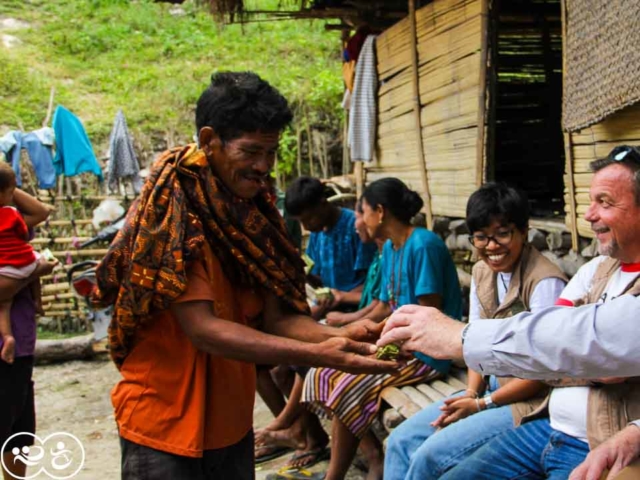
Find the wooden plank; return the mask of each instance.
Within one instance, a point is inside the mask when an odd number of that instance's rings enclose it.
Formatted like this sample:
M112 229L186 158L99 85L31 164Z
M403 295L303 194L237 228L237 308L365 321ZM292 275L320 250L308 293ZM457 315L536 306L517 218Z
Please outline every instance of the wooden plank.
M432 400L418 391L414 386L406 386L401 388L401 391L407 395L410 399L422 409L432 404Z
M416 404L405 394L399 389L395 387L388 387L381 391L381 396L386 402L400 413L404 418L409 418L420 411L420 407Z
M392 430L402 423L405 419L398 411L393 408L388 408L383 411L382 416L382 423L387 433L391 433Z
M445 396L449 396L457 392L458 390L451 386L441 380L433 380L430 385L436 390Z
M419 391L430 399L435 403L445 398L445 396L440 392L436 390L428 384L424 383L425 384L420 384L416 386Z
M445 383L449 384L451 387L459 391L461 390L465 390L467 388L467 384L462 382L458 379L455 377L450 375L444 379Z

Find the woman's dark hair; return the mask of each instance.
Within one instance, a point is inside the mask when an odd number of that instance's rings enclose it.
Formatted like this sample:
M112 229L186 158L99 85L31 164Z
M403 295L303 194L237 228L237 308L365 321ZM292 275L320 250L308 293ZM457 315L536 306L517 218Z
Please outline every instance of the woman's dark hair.
M302 176L294 180L286 190L285 201L285 209L290 215L297 216L301 215L304 211L312 208L322 202L325 198L324 187L321 181L316 178L306 176Z
M466 221L469 232L477 231L488 227L493 221L497 221L504 225L513 223L519 231L527 230L529 219L529 204L526 194L520 190L502 183L495 183L491 182L482 186L469 197L466 210Z
M411 219L420 211L424 203L420 195L416 192L410 189L400 180L396 178L390 177L377 180L368 185L363 192L362 197L372 209L380 205L394 217L403 223L410 224Z
M280 132L292 121L292 114L287 101L276 89L253 72L218 72L211 75L211 83L198 100L196 110L196 125L198 133L205 126L212 127L223 143L245 134L259 131L270 132Z

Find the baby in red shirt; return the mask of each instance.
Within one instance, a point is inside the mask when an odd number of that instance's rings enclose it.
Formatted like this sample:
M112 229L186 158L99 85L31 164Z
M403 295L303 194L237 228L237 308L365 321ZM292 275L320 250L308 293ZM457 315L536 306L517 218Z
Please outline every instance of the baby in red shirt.
M18 210L11 206L16 185L16 177L11 167L6 162L0 162L0 275L14 279L26 279L36 270L38 255L29 243L29 232L27 226ZM15 350L15 340L13 336L10 319L11 301L0 302L0 333L3 343L0 353L0 358L7 363L13 363ZM39 288L39 282L32 282L36 284Z

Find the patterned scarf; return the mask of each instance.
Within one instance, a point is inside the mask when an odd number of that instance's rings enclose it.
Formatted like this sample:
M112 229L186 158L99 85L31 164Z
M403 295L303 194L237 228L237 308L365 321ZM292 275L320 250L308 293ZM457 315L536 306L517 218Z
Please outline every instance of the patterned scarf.
M251 200L236 198L213 174L203 151L190 145L169 150L157 159L139 197L129 209L125 225L115 238L107 254L96 270L98 286L92 300L98 305L116 304L109 328L110 353L119 369L132 347L136 332L143 323L149 321L153 312L167 309L187 288L187 265L199 258L206 241L219 260L226 275L232 283L246 287L259 286L273 293L296 311L302 313L308 313L304 284L304 266L298 252L291 243L282 218L266 190Z

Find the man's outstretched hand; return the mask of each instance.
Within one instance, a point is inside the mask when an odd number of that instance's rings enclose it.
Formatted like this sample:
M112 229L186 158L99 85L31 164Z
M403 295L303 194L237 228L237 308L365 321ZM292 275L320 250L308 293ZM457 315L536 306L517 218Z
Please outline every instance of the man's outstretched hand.
M344 336L351 339L364 342L375 343L381 336L384 326L384 322L378 323L368 319L363 319L351 323L341 329L344 332Z
M461 333L465 326L462 322L449 318L436 308L413 305L406 305L397 310L386 322L383 328L382 335L377 344L379 348L392 343L400 346L403 353L419 352L437 359L463 359Z
M394 373L401 367L397 362L377 360L373 355L377 349L375 345L363 342L355 341L351 339L343 337L334 337L318 344L313 345L317 352L317 357L314 361L314 365L333 368L350 373L359 374L371 374Z

